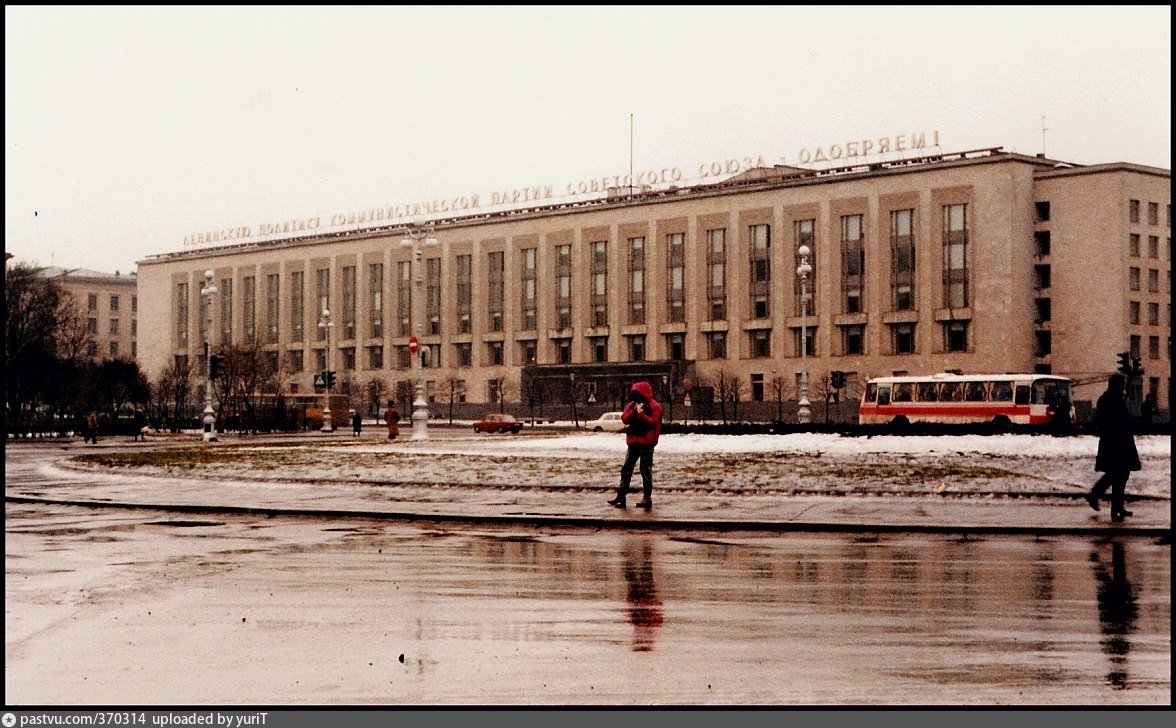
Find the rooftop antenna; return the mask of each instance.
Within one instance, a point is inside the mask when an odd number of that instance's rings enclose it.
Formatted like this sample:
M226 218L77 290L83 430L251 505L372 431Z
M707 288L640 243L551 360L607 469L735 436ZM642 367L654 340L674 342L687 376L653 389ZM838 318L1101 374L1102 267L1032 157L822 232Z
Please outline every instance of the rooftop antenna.
M1042 155L1044 156L1046 152L1046 133L1047 129L1045 122L1046 117L1043 115L1041 116L1042 124L1041 130L1042 132Z
M634 191L633 164L633 151L634 129L634 114L630 113L630 143L629 166L629 192L631 196Z

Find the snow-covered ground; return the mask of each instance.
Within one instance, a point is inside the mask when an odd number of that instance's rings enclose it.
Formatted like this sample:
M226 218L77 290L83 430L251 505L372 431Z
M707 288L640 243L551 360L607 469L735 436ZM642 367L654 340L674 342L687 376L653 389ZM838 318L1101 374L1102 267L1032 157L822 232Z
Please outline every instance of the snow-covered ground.
M1088 488L1098 475L1092 470L1098 441L1092 436L1059 437L1026 435L907 437L892 436L852 437L830 434L753 435L731 436L676 434L663 436L655 454L655 480L659 489L722 494L805 494L1070 495ZM625 450L624 435L543 433L531 436L485 435L437 429L424 441L409 441L409 428L394 442L374 438L289 441L280 444L243 441L203 451L197 466L163 459L146 471L177 476L278 481L407 484L433 483L506 488L600 489L615 486ZM1171 499L1171 453L1169 436L1140 436L1136 441L1144 466L1128 483L1129 493Z

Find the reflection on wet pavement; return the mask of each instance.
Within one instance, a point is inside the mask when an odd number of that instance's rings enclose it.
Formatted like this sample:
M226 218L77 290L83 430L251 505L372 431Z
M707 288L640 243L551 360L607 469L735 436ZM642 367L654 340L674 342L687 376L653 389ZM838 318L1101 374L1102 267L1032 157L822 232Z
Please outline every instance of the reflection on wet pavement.
M6 698L10 704L430 704L597 705L614 704L1157 705L1170 701L1170 546L1165 542L1073 538L628 532L480 527L415 527L410 524L230 516L215 521L12 504L6 507Z

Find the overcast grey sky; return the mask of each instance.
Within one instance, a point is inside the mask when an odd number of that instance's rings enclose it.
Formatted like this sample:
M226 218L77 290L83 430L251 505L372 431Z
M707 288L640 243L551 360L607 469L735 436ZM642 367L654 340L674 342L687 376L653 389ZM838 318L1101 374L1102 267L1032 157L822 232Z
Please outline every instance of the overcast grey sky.
M1171 6L1059 7L456 7L5 7L5 248L23 261L127 273L146 256L183 249L186 235L245 226L256 237L264 223L477 194L484 205L494 193L548 184L560 195L570 184L629 172L631 116L634 170L681 169L688 185L706 163L744 157L796 164L803 153L858 141L937 133L942 152L994 147L1029 154L1044 151L1052 158L1084 164L1122 161L1171 168Z

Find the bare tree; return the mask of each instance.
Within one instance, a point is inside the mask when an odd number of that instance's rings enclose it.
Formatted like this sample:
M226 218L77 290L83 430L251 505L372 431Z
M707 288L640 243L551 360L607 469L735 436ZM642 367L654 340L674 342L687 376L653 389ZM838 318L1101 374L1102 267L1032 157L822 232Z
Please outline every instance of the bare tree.
M447 406L449 424L453 425L453 412L455 403L465 401L467 390L465 380L459 378L454 376L450 376L441 381L441 388L439 395Z
M148 417L153 427L160 428L166 427L173 433L179 432L184 421L192 406L193 389L192 385L193 367L186 359L176 358L171 366L162 370L150 387L150 394L147 406Z
M720 415L725 425L728 421L727 410L728 403L731 407L731 414L730 421L738 420L738 406L745 393L744 384L740 378L732 373L725 367L721 367L715 375L715 383L720 405Z
M789 383L786 377L779 375L774 375L769 382L773 396L777 404L777 415L776 419L779 423L783 421L783 402L789 393Z

